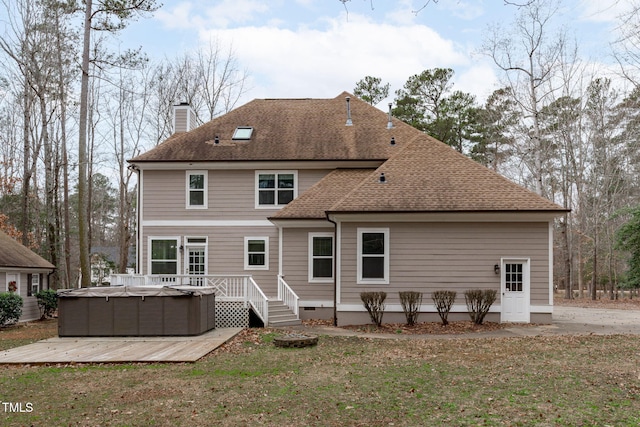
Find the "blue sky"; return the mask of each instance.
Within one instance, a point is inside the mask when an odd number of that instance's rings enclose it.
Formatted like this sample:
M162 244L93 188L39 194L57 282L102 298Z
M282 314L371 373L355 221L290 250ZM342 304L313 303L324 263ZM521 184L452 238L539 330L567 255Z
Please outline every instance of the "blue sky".
M392 92L401 87L409 76L430 68L449 67L455 70L455 88L472 93L481 101L499 86L499 73L488 58L478 54L487 26L496 23L509 24L517 14L517 7L504 5L503 0L434 0L418 13L413 13L424 5L426 0L352 0L344 5L338 0L164 0L161 8L150 17L135 22L122 34L125 44L142 47L152 58L173 57L216 39L224 49L232 48L240 66L250 73L249 89L243 102L254 98L307 97L333 98L344 90L352 91L356 82L366 75L376 76L391 84ZM615 39L616 17L625 10L630 0L565 0L555 19L579 44L581 57L601 67L612 63L609 52L609 43Z

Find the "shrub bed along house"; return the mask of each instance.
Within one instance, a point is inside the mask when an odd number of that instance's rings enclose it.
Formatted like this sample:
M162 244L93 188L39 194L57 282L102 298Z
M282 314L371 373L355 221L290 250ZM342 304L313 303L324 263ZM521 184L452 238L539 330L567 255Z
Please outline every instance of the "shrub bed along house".
M385 308L386 292L362 292L360 295L362 301L374 324L379 327L381 325L384 312Z
M456 292L448 290L433 291L432 298L442 322L442 325L448 325L448 315L455 300L456 296Z
M399 292L400 301L407 321L407 324L411 326L416 324L422 302L422 298L423 294L419 292L411 291L407 291L403 292Z
M18 322L22 314L23 300L21 296L14 292L6 292L4 293L0 293L0 326L10 325Z
M494 289L474 289L465 291L465 299L471 320L476 324L481 325L492 304L494 303L497 297L497 291Z

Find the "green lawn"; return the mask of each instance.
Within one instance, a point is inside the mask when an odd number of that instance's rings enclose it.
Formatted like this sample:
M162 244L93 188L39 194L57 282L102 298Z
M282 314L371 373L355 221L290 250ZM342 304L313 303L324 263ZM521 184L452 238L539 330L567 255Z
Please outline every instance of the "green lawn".
M0 367L0 401L31 403L34 411L25 413L0 412L0 425L201 426L211 425L332 426L342 425L363 426L487 425L530 426L636 426L640 424L640 336L607 336L432 340L397 340L321 337L318 346L304 349L284 349L273 346L270 331L252 330L233 343L194 364L151 364Z

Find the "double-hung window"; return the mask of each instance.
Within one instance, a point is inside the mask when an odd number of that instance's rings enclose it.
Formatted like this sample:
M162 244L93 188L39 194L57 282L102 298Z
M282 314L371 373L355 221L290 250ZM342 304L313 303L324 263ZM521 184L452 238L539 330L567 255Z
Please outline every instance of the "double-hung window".
M245 271L246 270L269 270L269 237L244 237Z
M309 233L309 282L315 282L319 283L326 282L333 282L334 258L333 233Z
M357 247L358 257L357 262L358 284L389 284L389 228L357 228Z
M150 238L150 274L178 274L178 251L179 249L178 238L171 238L159 237L154 238Z
M208 176L207 171L186 171L186 191L187 209L207 209L207 186Z
M297 195L297 171L256 171L256 208L278 208L286 205L294 199Z
M28 281L27 296L32 296L36 294L40 291L40 276L42 276L38 273L33 273L35 274L29 274L28 277Z

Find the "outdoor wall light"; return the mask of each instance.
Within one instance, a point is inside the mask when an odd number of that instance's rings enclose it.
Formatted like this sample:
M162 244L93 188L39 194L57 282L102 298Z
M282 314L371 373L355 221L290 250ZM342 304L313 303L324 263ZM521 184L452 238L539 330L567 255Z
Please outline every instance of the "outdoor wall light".
M500 273L500 266L499 264L495 264L494 267L494 271L496 275Z

